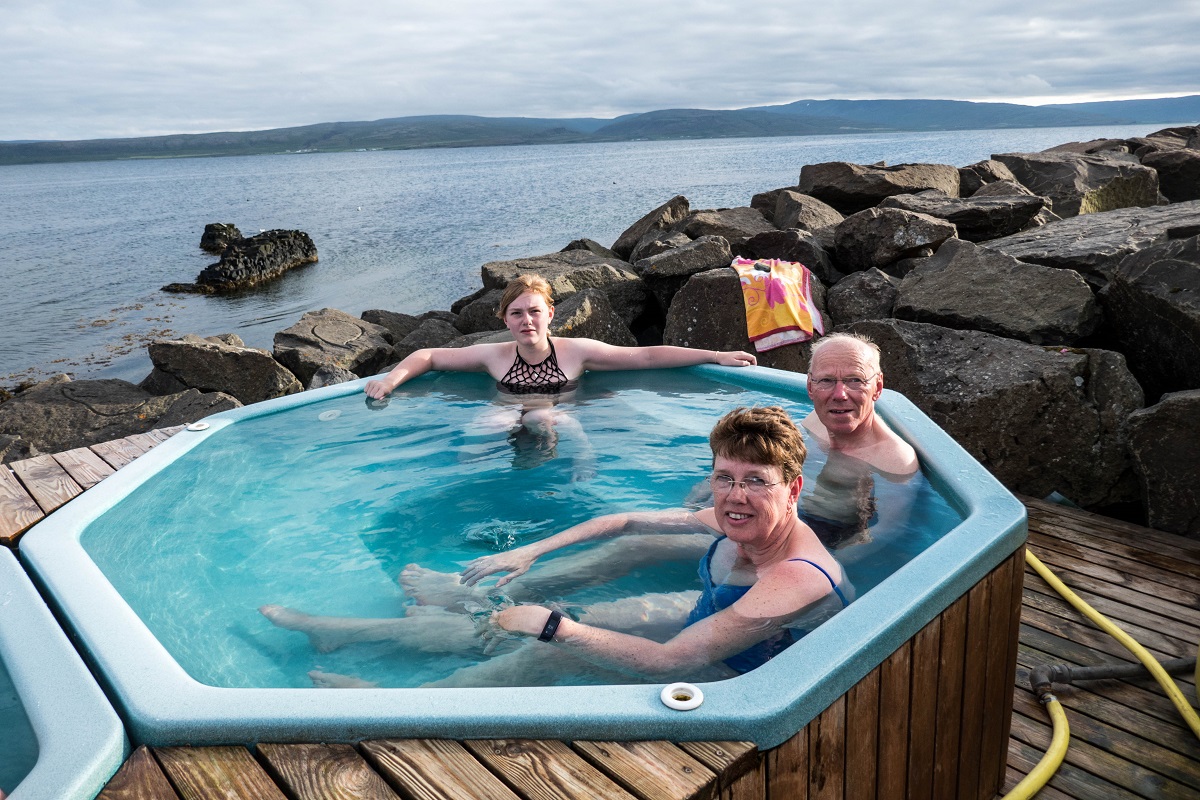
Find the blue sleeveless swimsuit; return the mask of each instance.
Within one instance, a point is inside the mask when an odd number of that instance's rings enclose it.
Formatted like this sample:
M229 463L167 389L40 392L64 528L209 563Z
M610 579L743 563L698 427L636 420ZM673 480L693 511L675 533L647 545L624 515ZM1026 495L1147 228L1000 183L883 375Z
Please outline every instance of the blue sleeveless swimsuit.
M711 561L717 546L726 537L722 536L714 541L699 565L698 572L702 582L702 592L695 606L689 614L685 626L689 626L730 606L745 595L752 586L746 585L714 584L711 574ZM787 628L779 633L725 660L725 664L741 675L765 663L810 631ZM849 606L849 600L827 571L817 564L806 559L789 559L789 561L801 561L814 567L826 577L843 608Z

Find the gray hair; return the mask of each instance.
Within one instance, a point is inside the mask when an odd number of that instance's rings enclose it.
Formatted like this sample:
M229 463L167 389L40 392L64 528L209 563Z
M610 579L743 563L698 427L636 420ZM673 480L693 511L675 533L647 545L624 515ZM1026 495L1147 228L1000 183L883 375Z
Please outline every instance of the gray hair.
M811 345L810 354L810 366L819 353L827 347L839 342L848 343L860 350L866 358L870 366L877 372L881 372L881 352L879 346L868 336L863 334L844 332L836 332L819 338Z

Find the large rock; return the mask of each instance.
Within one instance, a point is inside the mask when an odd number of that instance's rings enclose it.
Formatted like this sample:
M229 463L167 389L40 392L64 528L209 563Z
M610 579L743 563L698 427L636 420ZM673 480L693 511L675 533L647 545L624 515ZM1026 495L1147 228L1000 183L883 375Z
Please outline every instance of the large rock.
M798 229L814 233L820 238L826 233L831 238L833 230L844 220L844 215L831 206L814 197L791 190L782 190L778 196L773 216L775 226L781 229Z
M395 344L394 351L391 359L398 362L417 350L447 346L446 344L462 335L461 331L454 325L444 320L433 318L422 320L420 325L407 336ZM511 337L506 329L501 335ZM478 333L493 333L493 331L482 331Z
M1078 271L1096 289L1103 288L1122 259L1130 254L1166 241L1200 234L1200 200L1182 203L1146 208L1131 208L1071 218L987 242L981 246L1000 251L1025 262Z
M613 310L606 294L596 289L585 289L570 296L555 308L555 314L550 326L550 333L556 336L571 338L589 338L620 346L636 346L636 339L620 317Z
M1139 494L1126 450L1125 423L1130 413L1143 405L1143 393L1119 353L1095 349L1045 348L975 331L959 331L932 325L896 320L857 322L848 329L868 335L880 346L886 385L904 394L942 427L1011 490L1042 498L1055 490L1082 506L1099 507L1131 501Z
M629 258L630 264L690 243L692 239L682 232L676 231L672 232L655 230L643 237L634 248Z
M502 289L493 289L486 292L461 308L453 324L463 334L477 333L483 331L497 331L506 329L504 321L497 316L503 293Z
M825 247L813 233L798 229L763 232L749 239L741 246L748 258L756 260L767 260L774 259L804 264L820 281L828 285L833 284L845 276L835 268Z
M835 260L837 268L845 272L884 267L900 259L928 255L945 241L957 235L954 224L923 214L889 208L872 208L850 215L835 231Z
M1093 293L1081 276L1073 271L1026 264L1004 254L982 248L964 240L949 240L931 257L906 275L900 285L893 312L896 318L930 323L952 328L979 330L1036 344L1072 344L1091 334L1098 324L1098 309Z
M627 262L595 255L588 250L576 250L528 258L486 263L481 269L484 287L488 289L502 289L514 278L521 274L531 273L539 275L548 281L556 305L575 292L588 288L596 288L606 293L615 310L628 325L642 315L650 298L646 285Z
M880 208L896 208L942 219L955 225L958 238L978 242L1006 236L1022 230L1047 204L1044 198L1029 195L991 196L964 198L952 198L930 191L909 195L901 195L885 198L880 204Z
M1172 203L1200 200L1200 150L1186 149L1148 153L1141 160L1143 165L1153 168L1158 174L1159 188L1163 195Z
M748 335L744 301L739 277L733 269L723 268L700 273L693 276L675 296L667 316L663 339L664 344L710 350L739 350L756 353ZM760 365L797 372L807 372L809 360L807 345L795 344L756 354ZM824 288L817 282L813 282L814 301L823 312L825 303Z
M835 325L845 325L860 321L874 319L886 319L891 317L898 293L900 279L887 274L876 268L850 274L830 288L827 295L828 312Z
M985 184L971 195L972 199L991 197L1005 197L1014 196L1037 197L1033 192L1015 180L1004 179ZM1043 210L1049 209L1049 202L1044 199Z
M994 154L992 158L1006 164L1021 183L1037 195L1048 197L1052 203L1052 211L1063 218L1130 207L1154 206L1159 203L1158 175L1155 171L1132 160L1068 152Z
M987 159L964 167L959 168L959 193L961 197L970 197L986 185L996 182L1005 180L1016 182L1016 178L1011 171L1002 163L991 159Z
M773 224L777 224L774 217L778 199L782 192L795 189L794 185L789 187L783 187L758 193L752 196L749 206L759 211Z
M294 375L264 350L245 347L238 338L235 345L216 337L204 338L189 334L179 339L154 341L147 349L155 369L140 385L145 390L158 395L171 394L193 388L203 392L222 392L231 395L244 405L301 391L303 387Z
M352 381L358 379L357 375L341 367L329 364L325 364L319 367L304 388L310 390Z
M751 207L738 207L736 208L700 210L692 212L682 221L676 224L675 229L683 232L692 239L696 239L707 236L718 236L724 238L733 249L756 234L777 229L760 211Z
M611 248L621 259L628 258L635 246L645 235L653 230L668 230L686 217L690 210L690 205L686 197L679 195L645 215L622 233Z
M691 275L712 269L729 266L733 259L728 241L720 236L702 236L686 245L660 253L635 263L633 268L645 282L665 314L675 294L688 280Z
M398 342L414 330L423 321L418 317L402 313L379 309L372 309L363 312L359 317L365 321L386 328L391 335L393 342Z
M8 434L0 434L0 463L5 464L38 456L42 453L33 445L19 436Z
M210 253L220 255L229 244L243 238L241 232L235 225L228 223L210 223L206 225L199 244L200 248Z
M1200 390L1166 394L1157 405L1132 412L1128 421L1129 449L1135 471L1141 483L1150 527L1200 539L1200 446Z
M563 252L575 250L586 250L600 256L610 258L622 258L612 250L607 248L595 241L587 238L583 238L573 241L563 248Z
M339 310L328 308L304 314L298 323L274 335L274 357L307 385L318 368L326 364L344 368L362 377L376 374L392 360L391 334L384 327L367 322Z
M251 237L232 241L223 251L219 262L202 269L194 285L173 284L163 289L171 291L188 291L204 293L225 293L247 288L276 279L289 270L318 260L316 247L306 232L293 230L270 230Z
M1101 295L1109 334L1129 359L1131 368L1145 389L1147 398L1152 400L1165 393L1200 388L1200 237L1191 237L1150 247L1124 259Z
M72 381L64 376L58 376L21 392L0 407L0 434L18 436L44 452L54 453L117 439L158 428L190 423L217 412L239 407L240 403L232 396L219 392L203 393L195 389L164 396L155 396L126 381L113 379Z
M886 197L935 189L951 197L959 196L959 173L956 167L939 164L904 164L892 166L860 165L847 162L826 162L802 167L798 190L823 201L844 214L852 214L874 206Z

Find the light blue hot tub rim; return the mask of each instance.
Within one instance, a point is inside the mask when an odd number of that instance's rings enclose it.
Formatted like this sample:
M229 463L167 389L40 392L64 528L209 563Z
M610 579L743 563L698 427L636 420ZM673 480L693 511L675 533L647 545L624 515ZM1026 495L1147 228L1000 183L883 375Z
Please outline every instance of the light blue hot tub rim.
M1027 529L1025 507L960 446L903 396L886 389L875 410L914 446L931 481L966 519L836 617L762 667L735 679L703 684L704 704L686 713L666 708L658 699L663 683L598 686L452 689L254 689L209 687L193 680L172 658L96 567L79 542L87 525L176 458L220 430L239 421L362 392L363 379L243 407L209 417L207 430L177 434L40 523L21 541L24 558L58 608L125 721L134 743L159 745L273 742L356 741L371 738L545 738L571 740L745 740L766 749L786 741L1024 543ZM714 380L806 400L805 375L758 367L736 369L707 365L687 368Z
M131 746L119 717L11 552L0 546L0 657L9 673L37 740L38 754L33 768L9 794L10 800L88 800L95 797L128 756Z

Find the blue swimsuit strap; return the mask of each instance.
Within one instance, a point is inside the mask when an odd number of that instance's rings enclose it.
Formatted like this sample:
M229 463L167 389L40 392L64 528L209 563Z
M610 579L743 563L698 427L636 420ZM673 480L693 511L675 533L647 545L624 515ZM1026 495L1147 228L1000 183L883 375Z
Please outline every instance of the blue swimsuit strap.
M827 579L830 583L833 590L841 601L843 608L848 607L849 603L845 596L840 588L828 572L818 564L807 559L801 558L788 559L789 563L798 561L809 564L819 570ZM727 538L723 535L713 542L706 554L706 561L709 569L711 572L711 562L717 546L721 541Z

